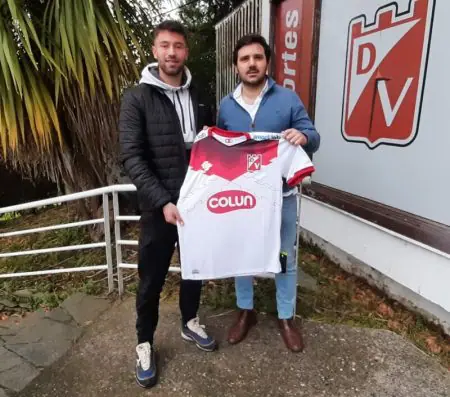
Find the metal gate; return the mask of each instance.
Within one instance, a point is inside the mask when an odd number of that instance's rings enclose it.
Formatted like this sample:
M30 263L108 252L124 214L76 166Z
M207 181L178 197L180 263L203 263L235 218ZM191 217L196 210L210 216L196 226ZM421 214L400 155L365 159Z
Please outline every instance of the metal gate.
M239 38L246 34L253 33L257 33L262 34L269 42L270 16L270 0L247 0L240 6L217 24L215 25L216 33L216 99L218 105L221 99L233 90L238 81L234 68L232 58L233 50Z

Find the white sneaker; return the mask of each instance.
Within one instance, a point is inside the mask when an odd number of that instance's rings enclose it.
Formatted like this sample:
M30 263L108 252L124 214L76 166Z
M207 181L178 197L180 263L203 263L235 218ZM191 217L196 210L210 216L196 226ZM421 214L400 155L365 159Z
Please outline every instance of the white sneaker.
M205 326L199 323L199 318L195 317L188 322L182 329L181 335L185 340L193 342L197 345L196 346L202 350L210 352L216 350L216 341L205 332Z
M149 342L145 342L136 346L136 352L137 356L136 365L136 380L139 386L146 388L153 387L156 383L157 379L156 375L157 375L154 352Z

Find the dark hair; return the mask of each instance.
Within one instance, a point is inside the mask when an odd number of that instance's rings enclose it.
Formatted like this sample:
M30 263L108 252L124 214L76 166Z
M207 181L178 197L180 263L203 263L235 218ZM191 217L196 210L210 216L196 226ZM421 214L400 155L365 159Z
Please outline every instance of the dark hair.
M271 54L271 50L264 37L258 34L249 34L240 38L237 43L233 52L233 61L234 65L237 65L238 55L239 50L245 46L253 44L260 44L264 48L265 56L268 63L270 60Z
M183 36L187 44L188 40L188 36L187 31L183 25L178 21L174 20L165 20L156 26L153 34L155 39L161 31L168 31L173 33L177 33Z

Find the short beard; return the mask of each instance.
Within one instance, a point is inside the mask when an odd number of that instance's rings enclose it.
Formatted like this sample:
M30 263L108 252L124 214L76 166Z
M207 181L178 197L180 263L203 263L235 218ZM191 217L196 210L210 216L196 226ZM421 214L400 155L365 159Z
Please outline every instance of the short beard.
M168 76L174 77L180 75L184 70L184 65L181 65L178 69L169 71L165 66L165 65L160 64L162 65L159 65L159 68Z
M265 73L261 78L255 81L249 81L245 79L241 78L242 83L245 85L252 87L256 87L262 85L266 78L266 77Z

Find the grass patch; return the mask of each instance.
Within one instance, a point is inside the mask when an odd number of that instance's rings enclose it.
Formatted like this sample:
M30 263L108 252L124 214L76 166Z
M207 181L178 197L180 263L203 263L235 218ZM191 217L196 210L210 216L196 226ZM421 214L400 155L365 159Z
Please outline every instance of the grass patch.
M2 222L7 222L18 218L21 216L20 213L16 212L9 212L11 213L7 213L0 215L0 225L1 223Z
M90 294L101 294L107 290L106 271L92 271L77 273L40 276L29 276L17 278L1 279L0 284L0 311L7 314L18 313L35 310L40 307L49 308L54 308L70 295L78 290ZM71 251L57 253L0 258L0 274L67 268L78 267L90 265L100 265L106 263L105 252L102 248L83 251ZM80 227L20 236L4 237L0 238L1 244L0 252L4 253L53 247L92 243L92 240L87 227ZM2 233L72 222L76 221L75 208L70 205L62 205L40 210L35 213L26 213L0 221L0 232Z

